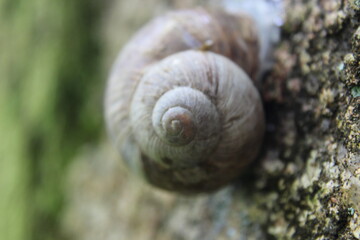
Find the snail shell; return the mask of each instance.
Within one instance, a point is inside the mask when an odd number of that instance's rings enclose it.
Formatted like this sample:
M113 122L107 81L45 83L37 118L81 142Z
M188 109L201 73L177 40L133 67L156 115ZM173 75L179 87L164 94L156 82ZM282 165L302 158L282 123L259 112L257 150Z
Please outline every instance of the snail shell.
M260 148L264 131L264 116L260 96L251 79L255 79L258 72L258 38L251 19L245 15L237 16L222 12L209 11L200 9L175 11L153 20L140 30L123 49L114 66L108 82L105 97L105 116L109 134L130 169L142 176L150 183L163 189L187 193L205 192L215 190L237 177L244 167L256 157Z

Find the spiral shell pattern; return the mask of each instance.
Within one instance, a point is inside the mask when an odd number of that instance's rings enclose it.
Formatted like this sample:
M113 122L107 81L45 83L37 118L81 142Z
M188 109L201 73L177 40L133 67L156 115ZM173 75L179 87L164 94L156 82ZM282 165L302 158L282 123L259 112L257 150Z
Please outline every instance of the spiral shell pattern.
M264 129L264 116L260 96L248 74L255 76L257 54L256 47L256 34L243 23L234 23L226 24L221 21L235 18L221 13L211 14L202 9L189 11L180 11L155 20L143 29L125 48L119 58L110 77L105 102L105 113L109 133L124 159L132 170L140 174L152 184L164 189L187 193L208 191L216 189L235 178L246 165L255 158L261 145ZM245 28L237 41L232 30ZM226 32L231 33L227 38L217 36ZM151 40L157 40L160 46L153 46ZM142 45L140 37L146 35ZM174 37L173 42L169 42L169 36ZM190 25L187 18L193 18ZM201 35L200 30L206 35ZM204 51L201 46L206 46Z

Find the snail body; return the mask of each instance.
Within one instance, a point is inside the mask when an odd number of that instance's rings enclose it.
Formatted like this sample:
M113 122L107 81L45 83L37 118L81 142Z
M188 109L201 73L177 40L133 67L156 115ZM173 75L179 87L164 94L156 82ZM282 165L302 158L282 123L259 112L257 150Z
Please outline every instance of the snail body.
M155 19L141 29L123 49L116 62L109 78L105 96L105 116L109 135L130 169L142 176L150 183L163 189L185 193L207 192L217 189L237 177L242 170L256 157L260 148L264 131L264 116L261 99L252 79L256 79L259 71L258 35L250 17L244 16L237 16L222 12L213 12L202 9L176 11Z

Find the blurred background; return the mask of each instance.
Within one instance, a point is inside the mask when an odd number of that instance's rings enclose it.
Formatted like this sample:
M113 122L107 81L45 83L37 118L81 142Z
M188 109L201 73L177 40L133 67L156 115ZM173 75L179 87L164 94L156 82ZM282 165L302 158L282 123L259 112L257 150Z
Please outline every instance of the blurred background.
M102 116L102 97L107 74L122 44L129 39L134 31L150 18L170 8L189 7L203 1L159 1L153 0L145 2L138 0L130 1L63 0L59 1L37 0L0 0L0 169L0 238L8 240L55 239L69 239L63 231L61 225L64 210L66 206L66 191L68 170L78 153L95 147L106 138Z
M84 145L95 145L103 134L101 101L105 72L101 62L102 51L100 45L99 31L100 15L105 6L102 1L66 0L58 1L36 0L0 0L0 7L0 158L0 238L9 240L32 239L62 239L59 222L64 203L64 178L66 169L75 153Z

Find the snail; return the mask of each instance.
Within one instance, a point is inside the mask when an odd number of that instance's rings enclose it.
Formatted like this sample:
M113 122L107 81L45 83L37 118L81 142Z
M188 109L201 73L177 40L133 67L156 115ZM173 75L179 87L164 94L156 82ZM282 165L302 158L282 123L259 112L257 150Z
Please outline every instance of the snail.
M213 191L234 180L259 153L264 133L264 115L261 97L255 85L260 69L259 34L253 19L245 14L231 14L226 12L198 8L186 10L177 10L156 18L143 27L125 46L116 61L109 77L105 94L105 118L109 135L127 165L132 171L146 179L149 183L162 189L183 193L197 193Z

